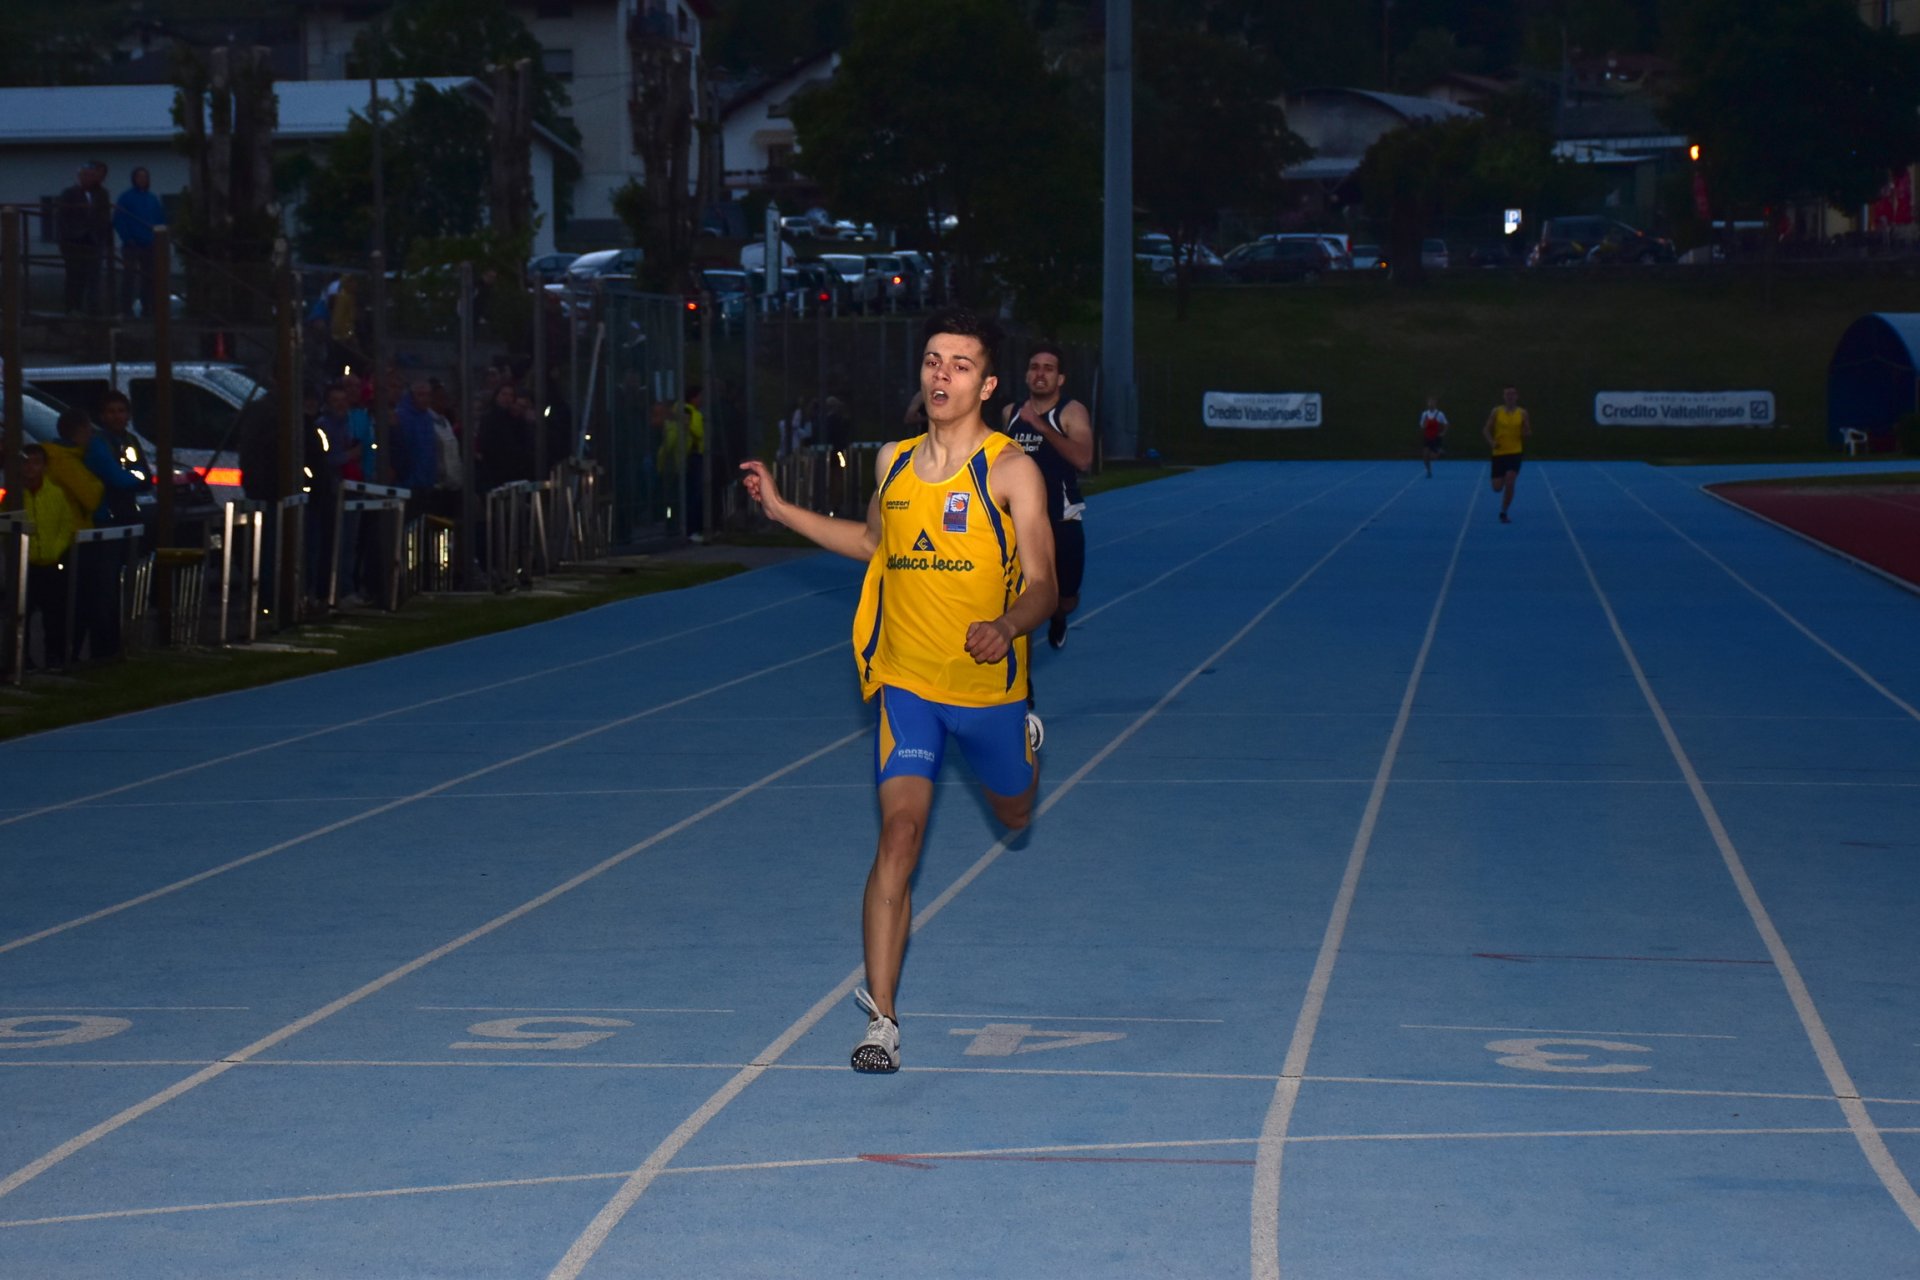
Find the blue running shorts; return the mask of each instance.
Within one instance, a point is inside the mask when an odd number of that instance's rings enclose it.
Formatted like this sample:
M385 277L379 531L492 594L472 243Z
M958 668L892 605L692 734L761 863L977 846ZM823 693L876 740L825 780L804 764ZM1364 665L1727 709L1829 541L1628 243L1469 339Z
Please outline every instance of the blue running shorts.
M947 734L952 735L969 767L987 790L1006 797L1024 794L1032 782L1034 761L1028 746L1025 700L986 707L960 706L930 701L900 688L883 685L878 696L879 714L875 743L876 785L896 776L935 778L941 766Z

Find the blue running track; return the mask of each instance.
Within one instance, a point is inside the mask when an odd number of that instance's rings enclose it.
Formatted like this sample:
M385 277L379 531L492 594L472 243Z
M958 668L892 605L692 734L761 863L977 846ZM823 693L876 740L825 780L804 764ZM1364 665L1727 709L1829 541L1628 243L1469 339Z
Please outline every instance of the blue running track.
M902 994L905 1071L854 1075L859 892L875 838L869 711L857 698L848 634L860 567L823 555L413 657L0 744L0 1278L231 1277L1211 1277L1466 1280L1887 1280L1920 1272L1920 598L1698 492L1739 470L1532 462L1505 527L1479 464L1347 463L1220 466L1095 499L1084 606L1063 653L1035 650L1046 742L1040 813L1030 833L1003 844L962 765L949 765L928 837Z

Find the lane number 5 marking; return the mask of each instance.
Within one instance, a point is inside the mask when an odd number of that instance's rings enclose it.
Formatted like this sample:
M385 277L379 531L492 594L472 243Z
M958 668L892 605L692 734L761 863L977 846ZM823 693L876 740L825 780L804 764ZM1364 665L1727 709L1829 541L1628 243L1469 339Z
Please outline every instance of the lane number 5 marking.
M1626 1073L1652 1070L1650 1063L1594 1062L1592 1053L1555 1051L1548 1046L1596 1050L1610 1054L1646 1054L1652 1051L1646 1046L1626 1042L1592 1039L1548 1038L1517 1038L1490 1041L1485 1048L1501 1056L1496 1059L1499 1065L1520 1070L1565 1073Z

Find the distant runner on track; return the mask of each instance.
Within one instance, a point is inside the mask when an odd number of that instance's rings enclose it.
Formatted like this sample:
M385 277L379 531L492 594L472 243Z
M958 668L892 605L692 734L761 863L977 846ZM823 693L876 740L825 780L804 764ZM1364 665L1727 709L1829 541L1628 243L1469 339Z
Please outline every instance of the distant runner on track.
M1086 506L1078 487L1078 474L1091 468L1094 454L1094 438L1090 414L1080 401L1062 397L1065 380L1063 353L1058 346L1043 341L1032 348L1025 376L1029 398L1006 409L1002 427L1038 465L1047 485L1047 510L1054 537L1059 602L1048 627L1048 642L1056 651L1066 644L1069 617L1078 606L1085 565L1086 545L1082 517Z
M1518 389L1512 385L1503 389L1503 403L1492 410L1483 429L1483 435L1492 450L1491 483L1493 491L1504 494L1499 513L1500 523L1511 523L1508 512L1513 500L1515 483L1522 464L1525 441L1531 434L1530 414L1518 404Z
M1431 479L1433 462L1445 454L1445 436L1450 424L1445 414L1440 410L1437 396L1429 395L1419 423L1422 455L1426 476Z

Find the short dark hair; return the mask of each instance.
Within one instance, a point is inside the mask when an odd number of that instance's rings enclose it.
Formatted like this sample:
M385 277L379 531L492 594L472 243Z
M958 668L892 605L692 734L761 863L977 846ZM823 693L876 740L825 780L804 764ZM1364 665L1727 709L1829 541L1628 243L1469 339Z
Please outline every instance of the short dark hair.
M37 458L45 462L47 455L45 449L40 443L30 442L23 445L21 451L23 458Z
M84 428L90 430L93 424L86 411L68 408L60 413L57 420L57 430L62 440L67 440Z
M699 383L689 383L682 398L687 401L691 401L699 398L702 394L704 389L703 384Z
M1059 370L1064 374L1067 368L1067 364L1063 349L1057 344L1051 341L1041 341L1033 345L1029 352L1029 363L1035 355L1050 354L1054 356Z
M939 334L948 334L972 337L980 343L984 353L983 376L993 376L996 351L1002 337L1002 330L994 319L967 308L953 307L940 310L929 316L923 328L923 344Z
M102 412L110 404L124 404L131 408L130 398L124 393L116 389L108 389L98 396L95 407L96 412Z

